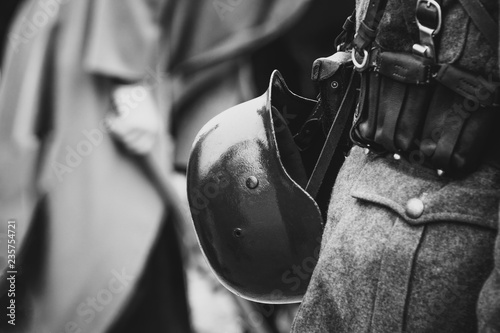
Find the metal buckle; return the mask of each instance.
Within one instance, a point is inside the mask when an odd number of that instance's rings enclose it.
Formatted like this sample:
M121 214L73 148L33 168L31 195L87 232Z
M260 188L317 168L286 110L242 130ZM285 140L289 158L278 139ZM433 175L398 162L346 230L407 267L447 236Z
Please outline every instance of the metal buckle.
M440 32L442 25L442 13L440 5L434 0L418 0L417 5L416 21L419 29L420 35L420 44L413 44L413 52L419 55L436 60L435 47L433 38ZM427 8L434 6L437 12L437 23L435 27L429 27L422 24L419 19L418 9L423 2Z
M440 5L434 0L419 0L417 4L417 8L420 4L420 3L424 2L427 8L429 8L432 6L436 7L435 8L438 13L438 20L437 25L435 29L424 26L420 21L418 17L418 12L416 16L416 21L419 28L421 30L423 29L430 32L431 33L433 37L440 32L442 25L442 13Z

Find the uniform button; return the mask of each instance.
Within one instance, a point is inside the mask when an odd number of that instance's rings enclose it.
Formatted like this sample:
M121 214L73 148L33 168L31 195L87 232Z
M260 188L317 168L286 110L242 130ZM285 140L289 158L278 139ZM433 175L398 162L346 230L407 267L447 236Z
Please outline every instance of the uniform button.
M423 214L424 210L424 206L423 201L417 198L411 198L407 203L406 207L406 211L405 211L407 216L414 219L418 218Z
M250 189L254 189L259 185L259 181L255 176L251 176L247 178L246 182L246 186Z

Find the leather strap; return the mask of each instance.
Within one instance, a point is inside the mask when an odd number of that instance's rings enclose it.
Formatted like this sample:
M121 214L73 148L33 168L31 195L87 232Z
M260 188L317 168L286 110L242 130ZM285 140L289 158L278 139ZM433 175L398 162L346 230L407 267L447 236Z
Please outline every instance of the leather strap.
M450 113L446 115L445 123L451 124L447 126L447 131L443 132L436 145L435 151L431 159L433 163L437 168L442 169L449 169L450 165L451 158L456 147L462 130L465 122L465 119L462 117L457 117Z
M343 51L347 49L350 45L353 40L356 29L356 10L345 20L343 27L343 31L336 37L335 42L335 49L338 51Z
M352 71L347 88L347 90L327 136L325 142L310 178L306 187L306 191L315 199L320 188L333 156L342 136L350 114L355 104L357 95L356 84L354 84L356 72Z
M443 64L437 73L436 80L459 95L471 101L476 101L483 105L490 106L495 105L499 105L500 99L499 89L493 84L488 83L486 80L482 80L475 75L459 69L450 64Z
M354 44L355 48L358 53L362 53L363 50L367 50L372 42L374 41L377 33L378 26L385 10L387 0L370 0L369 2L367 11L365 17L361 23L359 28L354 38Z
M489 14L482 4L479 0L459 0L461 4L471 18L474 23L485 37L486 37L495 51L497 50L498 46L498 25Z
M364 112L367 103L368 97L368 93L369 81L370 75L361 75L359 93L359 101L356 107L355 111L352 125L349 133L351 141L358 146L366 148L368 145L362 138L360 134L359 125L363 121L362 116L367 113Z

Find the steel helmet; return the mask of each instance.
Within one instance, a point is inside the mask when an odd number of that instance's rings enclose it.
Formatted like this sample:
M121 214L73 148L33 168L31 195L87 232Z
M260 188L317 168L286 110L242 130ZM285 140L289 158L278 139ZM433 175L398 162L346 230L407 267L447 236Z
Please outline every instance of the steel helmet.
M315 105L315 101L293 94L287 87L280 73L276 71L272 74L268 89L262 96L228 109L211 120L200 130L194 142L188 166L187 177L189 202L194 225L201 248L212 269L222 284L233 293L250 300L265 303L289 303L300 302L305 292L318 257L323 225L321 214L315 201L304 189L308 177L301 159L301 155L293 140L293 136Z

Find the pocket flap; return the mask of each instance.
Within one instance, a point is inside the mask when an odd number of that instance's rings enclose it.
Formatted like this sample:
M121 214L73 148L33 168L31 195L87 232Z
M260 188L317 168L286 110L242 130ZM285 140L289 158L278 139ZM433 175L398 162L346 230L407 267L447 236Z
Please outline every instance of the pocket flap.
M500 171L488 166L483 167L475 173L462 180L453 180L439 177L432 171L420 167L416 167L405 161L395 161L383 158L375 158L366 164L351 191L351 195L355 198L383 206L393 211L402 217L410 224L421 224L435 222L459 222L473 224L494 229L498 229L498 213L500 198L500 189L495 180L499 179Z

